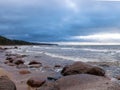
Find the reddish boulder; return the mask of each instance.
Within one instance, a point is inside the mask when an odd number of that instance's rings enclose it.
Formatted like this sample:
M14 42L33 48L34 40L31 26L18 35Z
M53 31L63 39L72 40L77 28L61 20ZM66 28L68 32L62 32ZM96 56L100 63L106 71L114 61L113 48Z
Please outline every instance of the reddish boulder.
M65 67L63 69L61 72L61 74L65 76L69 75L82 74L90 74L100 76L104 76L105 75L105 71L99 67L93 66L92 65L81 62L77 62L73 64Z
M38 77L33 77L31 78L27 81L27 85L33 88L36 88L41 86L47 81L43 79Z
M20 70L19 73L23 75L25 74L29 74L32 73L28 70L23 69L25 70Z

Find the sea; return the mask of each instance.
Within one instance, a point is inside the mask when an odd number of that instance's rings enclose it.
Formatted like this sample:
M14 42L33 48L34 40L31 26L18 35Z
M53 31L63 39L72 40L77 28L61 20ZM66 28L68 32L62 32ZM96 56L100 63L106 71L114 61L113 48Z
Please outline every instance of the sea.
M80 45L52 45L54 46L50 45L51 46L44 45L46 46L20 46L20 49L15 51L16 52L33 53L34 51L34 55L36 53L42 53L50 57L56 58L60 58L65 60L80 61L86 62L90 61L94 62L92 61L99 62L109 62L120 61L120 46L118 45L82 45L84 46Z
M32 55L34 54L43 56L42 60L43 58L44 60L46 56L46 61L47 59L49 63L51 61L53 60L57 60L55 61L59 60L59 61L61 60L62 62L67 61L73 62L77 61L88 62L92 62L97 63L97 65L101 64L101 67L104 68L109 76L113 77L114 76L120 75L120 45L39 45L41 46L37 45L39 46L19 46L19 49L15 49L13 50L12 48L11 53L15 53L24 54ZM53 63L52 61L51 63Z

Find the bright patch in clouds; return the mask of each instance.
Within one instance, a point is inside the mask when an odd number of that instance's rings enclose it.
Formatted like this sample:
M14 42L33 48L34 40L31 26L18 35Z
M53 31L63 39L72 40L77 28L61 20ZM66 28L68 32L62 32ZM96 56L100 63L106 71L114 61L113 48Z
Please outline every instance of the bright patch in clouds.
M82 40L80 39L85 40L96 41L101 42L105 42L103 41L108 42L116 42L120 41L120 33L98 33L100 34L96 34L84 36L73 36L72 39L78 40Z
M72 9L73 11L78 12L79 9L78 8L76 2L75 2L71 0L65 0L65 2L68 8Z

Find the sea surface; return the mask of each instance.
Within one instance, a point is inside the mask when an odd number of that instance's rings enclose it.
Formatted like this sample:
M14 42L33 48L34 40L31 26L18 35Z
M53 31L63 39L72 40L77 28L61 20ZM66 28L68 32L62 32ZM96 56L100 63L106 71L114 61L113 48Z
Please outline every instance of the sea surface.
M77 46L73 45L75 46L69 46L71 45L67 46L62 45L60 46L21 46L20 49L19 49L15 51L12 52L31 53L31 54L35 53L33 54L37 53L35 54L39 53L42 54L40 53L47 55L47 56L55 58L59 58L67 60L78 61L85 61L83 62L91 61L102 62L106 61L104 62L109 62L120 61L120 46L116 45L95 45L87 46L89 45L80 46L82 45Z
M66 45L61 45L57 46L57 45L55 46L19 46L19 48L18 49L14 49L10 50L11 53L15 53L29 55L36 55L41 56L42 59L47 61L48 62L52 64L55 62L53 61L63 61L61 62L65 63L65 61L76 61L91 62L95 62L99 63L104 62L109 62L104 64L106 65L102 65L102 66L106 71L109 75L113 77L114 76L120 75L120 46L118 45L83 45L85 46L79 45L72 45L74 46ZM108 67L107 65L108 63Z

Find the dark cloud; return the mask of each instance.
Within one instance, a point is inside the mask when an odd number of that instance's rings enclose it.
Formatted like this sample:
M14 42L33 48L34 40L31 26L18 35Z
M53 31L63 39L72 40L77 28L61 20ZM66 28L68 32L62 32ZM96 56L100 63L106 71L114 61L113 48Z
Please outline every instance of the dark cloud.
M56 41L70 41L69 37L76 36L85 35L102 32L108 32L114 31L119 33L120 32L119 27L120 29L120 17L119 19L120 13L120 3L110 2L101 2L93 0L87 1L89 0L40 0L36 0L32 1L28 0L11 0L11 2L8 0L3 0L5 1L0 1L0 34L8 37L18 39L30 41L51 41L49 42Z

